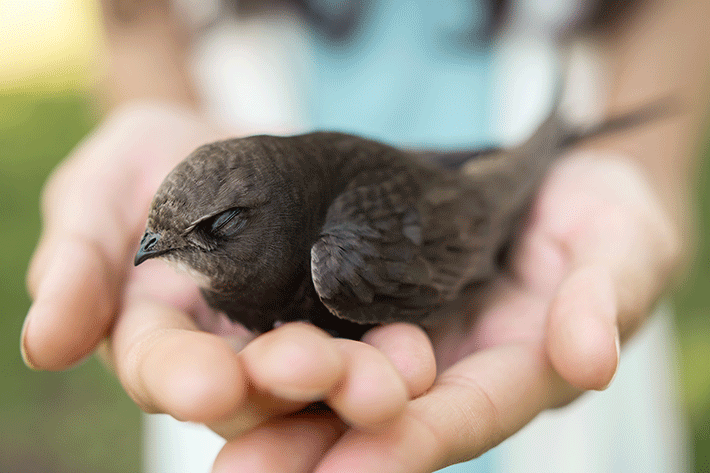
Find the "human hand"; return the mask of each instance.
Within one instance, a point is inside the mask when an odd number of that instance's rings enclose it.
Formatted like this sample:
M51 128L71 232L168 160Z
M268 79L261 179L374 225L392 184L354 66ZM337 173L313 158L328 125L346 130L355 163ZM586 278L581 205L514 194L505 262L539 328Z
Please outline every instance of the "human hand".
M598 154L579 153L555 164L533 208L529 222L512 257L511 272L498 278L484 302L467 300L460 309L470 320L452 317L431 333L441 371L432 387L408 403L403 413L389 426L375 432L344 428L340 424L304 417L279 417L227 443L217 458L214 471L329 472L428 472L480 455L517 431L543 410L568 403L587 389L604 389L613 379L619 360L619 345L642 323L662 291L679 254L675 229L641 174L633 165ZM306 447L316 438L317 449Z
M156 261L134 268L132 263L153 194L166 173L198 145L218 139L220 134L187 111L167 105L133 105L114 114L67 159L48 181L43 200L44 231L28 272L28 287L34 300L23 329L21 347L26 364L37 369L59 370L71 366L102 346L105 361L113 368L129 395L147 412L165 412L181 420L202 421L227 438L232 438L274 417L294 413L315 400L325 400L339 414L321 422L334 434L345 428L339 417L365 430L380 428L402 411L408 398L420 394L433 383L435 368L432 348L424 331L411 325L394 325L372 331L366 343L334 339L314 327L303 324L288 324L249 343L252 336L211 311L204 303L194 283Z

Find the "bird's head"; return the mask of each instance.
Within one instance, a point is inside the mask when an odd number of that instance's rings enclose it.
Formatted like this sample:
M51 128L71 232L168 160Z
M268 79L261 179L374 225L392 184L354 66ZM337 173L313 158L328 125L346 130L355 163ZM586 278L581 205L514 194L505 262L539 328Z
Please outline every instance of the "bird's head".
M189 273L202 288L220 291L233 291L245 284L259 284L278 276L294 250L290 236L298 223L297 206L274 157L268 154L257 138L251 138L213 143L200 147L171 171L160 186L151 204L146 229L133 262L137 265L151 258L160 258Z

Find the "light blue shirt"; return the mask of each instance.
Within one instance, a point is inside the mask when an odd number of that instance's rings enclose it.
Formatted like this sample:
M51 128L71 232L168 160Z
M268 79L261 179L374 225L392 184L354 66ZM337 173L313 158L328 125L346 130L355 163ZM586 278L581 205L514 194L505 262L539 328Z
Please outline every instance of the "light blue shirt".
M308 99L310 117L314 128L337 129L366 135L400 145L457 147L489 144L490 76L490 54L485 45L474 38L487 22L483 7L476 7L477 3L465 0L373 0L365 3L363 17L346 41L334 44L322 35L314 34L309 38L312 43L313 78ZM322 4L338 4L333 0L317 0Z

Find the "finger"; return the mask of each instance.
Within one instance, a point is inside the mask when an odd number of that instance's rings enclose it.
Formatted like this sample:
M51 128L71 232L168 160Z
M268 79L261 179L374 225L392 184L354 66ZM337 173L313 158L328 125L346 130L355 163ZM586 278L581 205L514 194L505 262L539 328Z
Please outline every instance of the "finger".
M329 335L313 325L302 323L289 323L262 335L254 340L242 351L241 355L248 375L258 389L284 399L307 402L325 399L326 395L343 376L345 368L345 360Z
M303 323L290 323L266 333L252 340L239 354L249 386L246 397L241 406L225 419L209 423L210 428L226 439L232 439L242 435L274 417L290 414L300 410L313 401L324 399L343 376L345 368L344 360L329 335L312 325Z
M85 239L71 237L55 240L51 260L37 287L36 298L27 315L21 336L21 351L26 364L35 369L59 370L72 365L88 355L106 333L113 317L119 276L112 271L112 265L100 247Z
M377 428L395 418L402 410L408 397L407 388L397 370L386 356L377 349L364 343L347 340L334 339L321 330L309 324L293 323L286 324L259 337L249 344L241 353L249 377L257 389L272 396L292 402L291 407L302 407L303 403L324 400L344 419L352 425L362 428ZM417 352L420 359L431 358L426 361L430 368L420 373L420 367L404 367L405 361L401 361L402 366L416 377L413 381L419 384L431 384L430 380L418 378L431 377L434 370L433 354L427 338L421 330L402 324L391 329L390 334L400 333L399 344L390 342L389 349L394 356L401 356ZM380 340L382 345L386 345L385 340ZM373 339L378 338L375 332Z
M583 390L594 389L605 389L611 382L616 372L620 357L620 343L616 317L617 313L616 299L612 281L608 271L603 268L590 266L582 268L572 273L562 284L551 305L547 323L547 351L552 364L560 375L573 386Z
M308 406L307 402L287 400L280 398L255 390L248 385L246 397L237 408L224 418L205 423L210 429L227 440L232 440L240 437L260 426L272 419L292 414L301 411Z
M43 198L43 208L45 216L45 229L30 266L27 279L28 290L35 300L26 318L21 338L21 351L26 364L32 368L56 370L67 368L92 352L109 328L117 309L118 292L125 274L129 235L123 217L111 211L108 205L101 207L100 199L89 199L91 203L86 203L76 185L67 185L69 173L80 181L85 177L70 166L65 164L49 182ZM96 190L100 184L100 178L90 178L86 187ZM58 189L62 189L65 193L58 197Z
M25 282L28 293L32 299L36 299L38 290L42 277L45 273L51 258L54 254L54 247L58 238L50 238L48 233L45 230L41 235L37 245L29 263Z
M371 430L381 429L399 416L404 409L408 398L407 388L395 367L384 354L374 347L359 341L338 339L334 340L345 360L345 370L343 378L331 391L325 401L347 423L359 429Z
M46 185L42 200L43 222L43 235L31 263L27 279L28 288L35 301L27 317L21 338L21 350L27 365L37 369L62 369L72 365L90 353L108 330L117 311L118 293L130 263L130 254L134 249L147 207L152 195L168 169L182 156L214 134L183 110L162 105L127 107L115 113L60 166Z
M549 364L541 347L534 344L512 344L485 350L470 356L442 374L429 392L410 402L404 414L389 428L376 432L348 431L329 451L315 471L321 473L348 471L387 473L405 473L430 472L454 463L467 460L483 453L517 431L543 409L559 404L564 396L569 397L571 393Z
M605 266L611 276L617 300L618 312L617 318L622 341L629 336L642 321L665 287L670 273L678 259L680 247L676 230L648 183L644 180L640 171L627 161L584 156L581 154L557 171L558 179L552 179L551 188L541 200L539 211L548 225L550 235L566 252L571 270L593 265ZM564 204L560 204L560 194L565 196ZM595 194L590 193L588 189L595 189Z
M519 261L529 261L530 267L552 267L553 279L546 289L554 296L547 327L549 357L561 375L574 386L586 389L603 389L612 381L619 360L618 345L640 325L663 290L678 253L678 247L673 228L653 193L638 171L629 164L621 161L593 159L580 155L555 171L534 212L533 224L521 248ZM519 265L519 273L525 275L525 265Z
M27 277L27 284L30 294L35 297L45 274L50 269L53 258L63 241L70 240L82 241L101 252L106 263L111 264L117 271L125 262L127 253L135 238L137 219L129 216L146 205L135 197L134 188L136 180L133 176L121 177L119 170L112 166L105 164L98 169L93 169L86 159L78 159L78 155L96 154L93 144L90 140L79 147L78 154L60 166L46 183L41 200L43 227L39 243L33 255Z
M411 324L397 323L377 327L372 329L365 334L362 341L376 348L385 355L394 366L405 383L410 398L417 397L430 388L436 378L436 361L431 341L422 328Z
M605 266L612 280L617 299L619 328L622 336L626 337L632 333L644 318L663 290L670 270L673 250L658 231L660 226L640 216L637 222L629 224L628 211L616 208L611 208L599 214L586 233L571 241L570 245L574 266L580 268L588 265Z
M240 472L267 473L300 473L311 472L321 457L339 437L345 429L345 425L335 416L298 415L279 419L262 426L226 444L217 456L213 468L214 473Z
M198 331L192 318L188 313L153 298L136 296L128 298L112 334L111 341L112 363L120 380L128 394L146 411L167 413L179 419L206 423L224 420L238 410L246 394L247 381L237 354L229 341L216 335Z

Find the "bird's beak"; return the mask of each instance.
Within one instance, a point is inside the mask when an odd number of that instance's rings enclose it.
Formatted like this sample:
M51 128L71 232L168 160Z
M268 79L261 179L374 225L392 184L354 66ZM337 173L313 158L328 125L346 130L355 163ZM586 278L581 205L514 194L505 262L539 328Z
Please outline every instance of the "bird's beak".
M134 265L136 266L149 259L160 255L166 252L167 250L157 243L161 240L161 234L148 231L146 231L141 240L140 247L135 256Z

